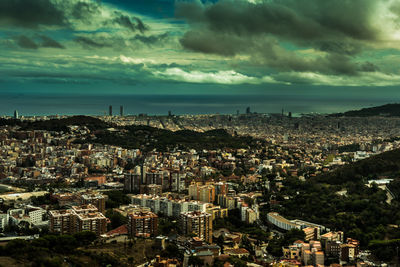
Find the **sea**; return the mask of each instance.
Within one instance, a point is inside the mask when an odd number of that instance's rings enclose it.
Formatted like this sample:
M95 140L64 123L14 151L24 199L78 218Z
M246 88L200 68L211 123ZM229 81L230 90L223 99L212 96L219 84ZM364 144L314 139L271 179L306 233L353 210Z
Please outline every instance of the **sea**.
M264 113L272 113L291 112L296 115L313 113L326 114L358 109L381 105L389 103L400 103L400 96L371 94L365 96L357 94L351 96L345 95L336 96L332 94L328 95L274 94L258 94L220 95L216 94L208 95L201 94L179 95L162 95L158 94L144 95L120 94L116 95L108 94L104 95L88 94L54 94L0 93L0 116L12 116L15 109L22 116L67 115L103 115L108 114L109 106L113 106L113 114L119 115L120 106L123 106L124 115L146 114L151 115L167 115L170 110L173 115L194 114L228 114L245 113L248 106L251 112Z

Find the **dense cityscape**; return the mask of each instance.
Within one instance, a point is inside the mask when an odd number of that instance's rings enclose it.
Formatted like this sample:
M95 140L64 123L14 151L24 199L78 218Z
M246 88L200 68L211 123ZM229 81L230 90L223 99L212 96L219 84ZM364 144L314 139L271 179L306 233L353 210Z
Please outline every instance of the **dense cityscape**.
M110 106L110 115L100 117L62 116L22 117L15 110L14 117L3 117L0 122L0 176L2 184L0 227L3 233L0 242L5 242L4 253L13 255L23 247L28 251L52 244L48 252L40 257L32 256L37 263L61 265L100 264L147 266L312 266L335 265L379 266L398 261L397 255L393 247L400 233L397 229L400 221L398 206L399 181L397 176L400 166L394 168L386 161L384 170L372 166L379 156L387 155L400 148L400 118L387 116L349 117L342 115L307 115L292 117L291 113L271 114L250 113L250 107L245 114L221 115L176 116L170 113L165 116L124 116L122 106L119 115L113 115ZM383 216L393 215L377 222L362 213L376 204L385 206ZM346 179L346 166L354 166L356 173L354 179L340 185L335 179ZM12 255L14 263L22 264L33 259ZM65 242L66 237L76 239L77 244ZM365 170L354 164L363 163L369 167ZM324 206L326 197L331 208ZM360 223L365 217L372 221ZM140 138L138 144L132 139Z
M0 0L0 267L120 267L400 267L400 5L399 0Z

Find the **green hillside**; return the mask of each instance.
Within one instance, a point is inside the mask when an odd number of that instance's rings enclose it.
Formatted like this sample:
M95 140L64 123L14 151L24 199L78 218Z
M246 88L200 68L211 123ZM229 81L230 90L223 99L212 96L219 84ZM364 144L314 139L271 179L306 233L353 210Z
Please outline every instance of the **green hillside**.
M400 150L396 149L339 168L331 172L311 178L303 182L295 178L286 178L283 183L284 187L281 191L276 193L276 198L281 201L281 206L271 208L290 218L296 218L324 225L332 230L343 230L346 236L360 240L362 247L371 249L376 257L383 260L391 260L396 256L394 244L398 243L388 241L400 239L400 229L391 226L400 224L400 203L397 197L389 204L387 200L386 192L376 186L369 187L365 185L369 179L374 179L384 176L395 180L388 186L396 196L400 196ZM338 191L345 192L339 195Z
M395 117L399 117L400 115L400 104L394 103L392 104L388 104L380 106L368 108L364 108L360 110L355 110L349 111L342 113L338 113L330 115L330 116L339 117L365 117L376 116Z

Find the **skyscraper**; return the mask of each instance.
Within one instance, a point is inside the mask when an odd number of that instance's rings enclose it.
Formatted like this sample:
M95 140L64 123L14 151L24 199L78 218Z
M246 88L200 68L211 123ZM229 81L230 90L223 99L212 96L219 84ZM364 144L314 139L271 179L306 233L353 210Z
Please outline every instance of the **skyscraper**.
M109 116L112 116L112 105L110 105L109 108Z
M141 190L140 189L141 184L142 186L142 181L141 174L139 173L135 173L129 172L125 174L124 175L124 189L128 192L130 193Z
M14 113L14 119L19 119L19 114L17 110L15 110Z
M250 114L251 113L250 108L251 107L247 107L246 110L246 114Z
M120 115L121 117L124 116L123 110L123 106L121 104L120 109Z

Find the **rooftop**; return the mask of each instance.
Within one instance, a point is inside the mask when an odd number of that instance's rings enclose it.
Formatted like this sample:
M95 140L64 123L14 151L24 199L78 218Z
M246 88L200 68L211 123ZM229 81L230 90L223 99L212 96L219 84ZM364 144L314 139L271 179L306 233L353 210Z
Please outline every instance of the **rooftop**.
M85 220L102 219L106 219L106 217L100 212L92 212L88 213L81 213L77 214L77 217L81 220Z
M51 210L49 213L54 216L70 215L73 214L72 210Z

